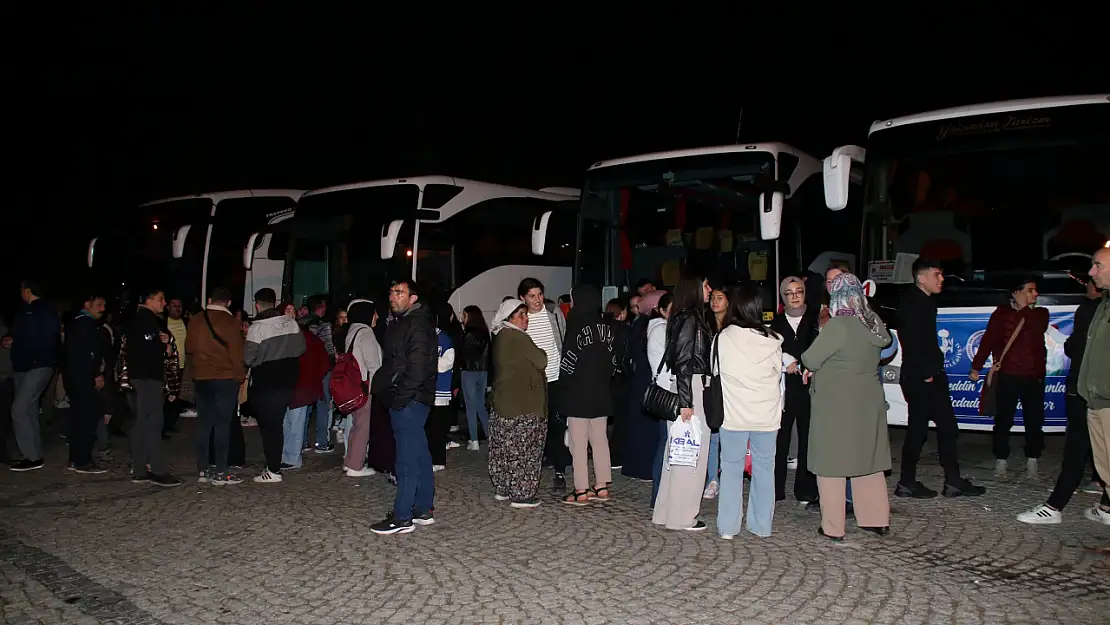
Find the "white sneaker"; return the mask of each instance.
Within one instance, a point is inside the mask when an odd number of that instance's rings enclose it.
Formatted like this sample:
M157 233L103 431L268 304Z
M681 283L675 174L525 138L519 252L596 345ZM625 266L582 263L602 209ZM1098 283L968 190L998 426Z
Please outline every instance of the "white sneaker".
M718 481L711 481L705 488L703 494L703 499L708 500L716 499L719 491Z
M1088 519L1104 525L1110 525L1110 512L1104 511L1097 505L1094 506L1084 511L1084 516Z
M790 470L797 470L798 466L798 462L797 458L792 457L788 457L787 462L787 468Z
M444 470L445 470L446 466L444 465L433 465L433 468L432 466L434 472L438 472Z
M475 440L470 440L467 445L467 449L470 451L479 451L480 449L479 441Z
M451 433L457 433L460 431L461 427L458 425L454 425L450 426L449 431Z
M735 535L727 534L720 534L720 538L724 540L733 540Z
M457 442L453 440L449 440L446 444L446 449L450 450L451 449L459 448L461 445Z
M1008 469L1008 464L1007 460L1003 459L997 459L996 461L994 475L997 477L1004 476Z
M344 466L344 470L347 477L366 477L375 475L377 473L374 469L367 467L357 470L351 469Z
M511 500L509 496L495 494L494 498L498 501L504 501Z
M1035 479L1038 475L1038 459L1034 458L1027 458L1027 472L1026 476L1030 479Z
M1017 514L1017 520L1024 523L1031 524L1060 524L1062 521L1062 515L1060 511L1051 508L1045 504L1041 504L1031 510Z
M205 484L210 483L206 472L201 471L198 476L197 483L201 484Z
M266 468L261 474L253 478L253 481L257 483L281 483L283 479L282 475L273 473Z
M179 416L181 418L196 418L198 415L195 409L190 408L182 411Z

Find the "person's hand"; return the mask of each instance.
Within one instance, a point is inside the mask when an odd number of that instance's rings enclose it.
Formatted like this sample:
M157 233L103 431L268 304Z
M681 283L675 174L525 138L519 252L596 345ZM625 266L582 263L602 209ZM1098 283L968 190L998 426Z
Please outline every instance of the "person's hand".
M976 370L970 370L968 376L971 381L976 382L980 379L980 372Z
M680 417L683 422L688 422L693 417L694 412L692 408L681 408L679 413Z
M164 332L159 332L159 337L161 341L165 344L169 345L170 335Z
M105 381L103 374L94 378L94 385L96 389L103 389Z
M932 376L924 380L926 383L930 383L933 382L934 378Z
M791 374L795 374L799 373L798 369L798 365L797 361L796 361L789 364L786 368L786 373Z
M802 374L802 378L803 384L808 384L808 381L812 378L813 374L812 371L807 370Z

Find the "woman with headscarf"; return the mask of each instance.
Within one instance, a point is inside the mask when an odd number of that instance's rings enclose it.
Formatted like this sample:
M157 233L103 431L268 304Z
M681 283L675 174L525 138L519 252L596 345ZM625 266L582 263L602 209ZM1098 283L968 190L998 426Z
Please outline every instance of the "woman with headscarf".
M654 370L649 364L647 352L647 330L652 319L659 317L659 301L666 291L656 291L640 297L640 312L632 322L628 334L624 368L628 384L626 422L624 430L621 474L629 477L642 480L651 480L653 475L653 463L660 436L659 420L644 411L642 406L644 394L652 382Z
M808 459L808 444L810 428L810 397L808 385L802 383L804 368L800 361L802 355L812 344L818 334L818 314L821 306L808 306L807 281L795 276L788 276L780 283L780 294L783 304L783 311L775 316L769 327L783 338L782 346L785 383L785 397L781 427L778 432L775 472L776 501L785 500L788 457L792 434L795 424L798 432L797 463L793 491L796 500L801 503L816 502L818 497L816 478L810 470Z
M889 530L890 508L884 472L892 468L884 395L878 373L881 351L892 339L882 322L869 306L858 277L845 271L832 280L830 291L829 320L801 359L807 371L803 373L803 382L809 381L813 397L808 461L817 477L822 521L817 533L834 541L842 541L845 533L846 480L850 478L856 520L860 528L878 535L886 535Z
M542 466L542 455L547 433L546 367L548 355L528 336L528 307L522 300L514 299L502 302L494 318L493 360L496 364L491 402L488 468L498 501L509 500L512 507L531 508L539 505L537 494Z
M389 410L385 399L373 394L370 399L369 440L366 462L368 467L388 476L390 482L395 483L396 448ZM380 347L383 337L384 323L376 304L370 303L370 328ZM353 334L350 324L357 320L349 309L347 331L344 341ZM361 312L361 322L366 324L365 312Z
M370 380L383 363L381 349L371 328L376 316L373 303L364 299L355 299L348 306L349 327L343 342L345 352L351 354L359 366L364 384L368 386ZM348 477L363 477L375 474L375 469L366 467L367 450L370 438L370 427L372 404L372 397L365 404L351 413L352 423L350 431L345 438L346 444L343 468Z

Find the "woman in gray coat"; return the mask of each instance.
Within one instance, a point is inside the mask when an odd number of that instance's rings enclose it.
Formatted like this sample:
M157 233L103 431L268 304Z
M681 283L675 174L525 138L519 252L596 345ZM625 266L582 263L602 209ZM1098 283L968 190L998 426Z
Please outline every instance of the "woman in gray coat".
M888 533L890 508L884 472L892 467L887 427L885 399L878 373L881 349L891 342L891 336L882 322L870 308L857 276L843 272L832 280L830 291L830 318L814 342L801 358L813 397L809 438L809 467L817 477L822 517L819 533L835 541L841 541L845 532L845 481L850 478L856 519L862 529L881 535Z

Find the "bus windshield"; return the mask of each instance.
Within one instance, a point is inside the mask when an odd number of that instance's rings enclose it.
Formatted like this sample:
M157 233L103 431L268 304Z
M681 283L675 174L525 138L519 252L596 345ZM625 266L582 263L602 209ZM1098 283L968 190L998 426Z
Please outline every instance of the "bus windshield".
M674 286L684 266L722 282L746 280L765 281L773 272L773 242L762 241L759 235L758 208L759 195L775 178L775 157L768 152L748 151L697 155L613 165L589 172L585 189L577 265L578 280L620 287L630 286L643 277L661 282L660 286Z
M292 238L286 270L284 298L300 306L310 295L325 294L330 296L333 309L342 306L356 297L384 298L389 284L393 280L410 275L413 238L413 226L419 195L418 186L409 184L396 184L344 190L305 196L299 203L294 218L281 224L292 230ZM382 260L380 243L383 226L397 219L404 220L393 258Z

